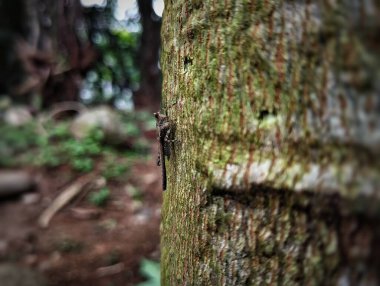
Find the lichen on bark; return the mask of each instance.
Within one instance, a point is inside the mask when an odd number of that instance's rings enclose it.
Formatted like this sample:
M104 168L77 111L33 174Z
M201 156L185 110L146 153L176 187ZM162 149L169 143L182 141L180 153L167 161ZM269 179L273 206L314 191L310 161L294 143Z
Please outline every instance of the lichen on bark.
M380 283L376 270L379 266L380 234L377 226L380 222L380 153L378 148L380 141L380 56L378 52L380 7L375 1L326 1L218 0L166 1L162 31L162 58L164 106L176 103L167 111L176 129L175 154L168 163L169 187L164 196L162 231L162 285L256 285L276 283L286 285L317 285L354 283L375 284Z

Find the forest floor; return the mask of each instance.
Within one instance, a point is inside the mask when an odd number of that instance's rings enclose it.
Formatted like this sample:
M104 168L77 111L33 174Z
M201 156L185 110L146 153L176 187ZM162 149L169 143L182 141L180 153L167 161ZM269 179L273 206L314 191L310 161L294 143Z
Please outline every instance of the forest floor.
M143 276L141 270L149 275L153 261L159 261L160 256L159 239L160 210L162 198L160 171L156 164L157 147L153 136L147 139L148 150L146 156L139 158L135 156L130 162L126 171L119 171L117 178L105 180L101 173L95 167L85 172L78 172L66 164L59 164L55 167L33 166L23 167L37 180L37 188L32 192L8 199L0 200L0 264L11 263L20 267L26 267L44 275L49 285L116 286L136 285L147 278ZM91 182L106 186L97 191L91 190L91 185L86 187L82 186L79 194L56 213L45 228L38 222L43 212L54 204L54 200L60 195L87 178L91 175ZM114 164L118 164L116 155Z

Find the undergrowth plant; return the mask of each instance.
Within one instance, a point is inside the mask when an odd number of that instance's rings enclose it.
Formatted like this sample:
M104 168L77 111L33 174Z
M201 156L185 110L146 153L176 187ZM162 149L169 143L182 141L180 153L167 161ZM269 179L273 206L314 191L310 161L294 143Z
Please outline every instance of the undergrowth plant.
M94 192L90 194L89 201L96 206L100 207L105 206L110 197L110 191L107 187L103 187L105 188L102 188L98 191Z
M147 280L144 282L138 284L138 286L160 286L160 264L157 262L151 260L145 259L143 259L140 264L140 272Z
M96 167L106 179L113 179L125 178L131 164L135 160L139 160L146 157L149 152L149 142L141 136L145 126L150 126L151 117L144 113L129 113L123 115L122 120L125 129L133 144L132 148L124 149L108 143L102 130L95 128L88 133L86 137L79 139L74 138L70 131L70 121L53 121L42 124L34 120L27 124L22 126L13 126L0 122L0 167L35 166L39 166L47 168L54 168L62 165L66 165L70 166L72 170L83 173L92 172Z

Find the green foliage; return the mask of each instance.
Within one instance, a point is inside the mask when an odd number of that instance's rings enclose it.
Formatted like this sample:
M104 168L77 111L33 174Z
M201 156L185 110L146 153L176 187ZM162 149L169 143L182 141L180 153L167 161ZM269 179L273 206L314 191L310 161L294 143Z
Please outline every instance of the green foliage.
M56 154L56 148L55 148L50 145L46 144L46 148L41 147L38 153L37 154L36 159L33 163L32 161L31 163L38 166L55 167L59 166L59 165L63 164L63 159Z
M69 130L67 122L58 123L54 125L47 124L43 133L39 134L36 123L32 123L22 126L16 127L4 124L0 124L0 132L2 135L0 138L0 166L14 166L26 164L51 167L56 167L62 164L69 164L73 169L83 172L88 172L92 170L94 166L93 157L102 154L102 148L101 142L104 136L102 132L96 131L90 133L89 136L81 140L77 140L71 136Z
M86 173L92 171L97 167L105 178L111 180L119 180L127 177L129 168L134 160L138 160L145 159L150 149L149 143L146 139L141 137L141 130L145 129L145 123L152 119L151 113L133 112L129 113L121 113L122 122L126 133L132 144L132 148L116 147L106 140L105 135L100 129L92 129L84 139L75 139L70 133L70 121L46 122L43 124L32 121L27 125L15 127L0 122L0 167L33 166L41 166L49 168L57 167L63 165L68 165L75 171Z
M51 124L46 128L47 136L48 138L59 139L65 139L70 137L69 123L67 122L58 122L53 125Z
M104 169L102 173L105 178L107 179L111 179L120 177L124 175L128 170L129 166L125 163L120 163L116 162L110 163L112 162L107 162Z
M86 138L80 140L72 139L67 140L63 142L61 147L63 151L67 153L70 157L75 157L93 155L98 155L100 154L102 149L101 144L101 142L97 141L95 141L91 138L86 137Z
M93 170L94 164L92 157L96 156L101 154L102 150L101 142L104 136L102 132L96 131L90 132L88 136L81 140L73 139L68 132L68 125L61 124L53 127L49 131L46 137L41 137L39 141L40 152L36 164L51 167L55 167L61 164L68 163L74 170L82 172L89 172ZM53 141L58 139L65 139L54 143Z
M101 206L105 206L105 205L109 199L110 195L110 192L108 188L105 187L96 192L91 193L89 199L91 203L99 207Z
M114 150L110 149L105 149L103 152L103 161L101 166L101 170L102 176L108 180L113 179L111 180L124 179L127 177L131 162L133 161L129 160L128 161L122 156Z
M124 123L124 130L129 136L136 137L140 135L140 129L137 125L136 122L130 121Z
M95 44L102 55L93 70L87 76L85 84L85 88L91 91L91 98L86 98L86 103L94 104L105 103L114 103L119 99L125 98L127 94L131 94L131 91L137 88L140 79L138 67L136 61L139 33L135 33L129 32L123 29L113 29L107 32L99 31Z
M145 259L144 258L141 262L140 267L140 273L148 280L146 281L138 284L138 286L160 286L160 264L157 262Z
M29 152L30 149L38 144L38 138L35 125L32 123L17 127L5 124L0 124L0 166L10 166L14 165L15 157L19 154L25 152Z
M70 163L74 170L76 170L80 172L89 172L93 170L94 166L94 164L93 159L89 158L81 158L80 157L72 159Z

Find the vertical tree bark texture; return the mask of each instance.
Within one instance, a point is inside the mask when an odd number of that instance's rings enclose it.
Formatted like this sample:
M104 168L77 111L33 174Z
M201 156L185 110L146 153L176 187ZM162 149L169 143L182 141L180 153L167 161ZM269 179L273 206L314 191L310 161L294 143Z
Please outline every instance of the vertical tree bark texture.
M378 1L342 0L333 1L211 0L166 0L162 31L162 58L164 102L175 129L177 142L168 164L168 189L164 194L162 233L162 281L164 285L380 285L380 251L380 53L380 6Z

